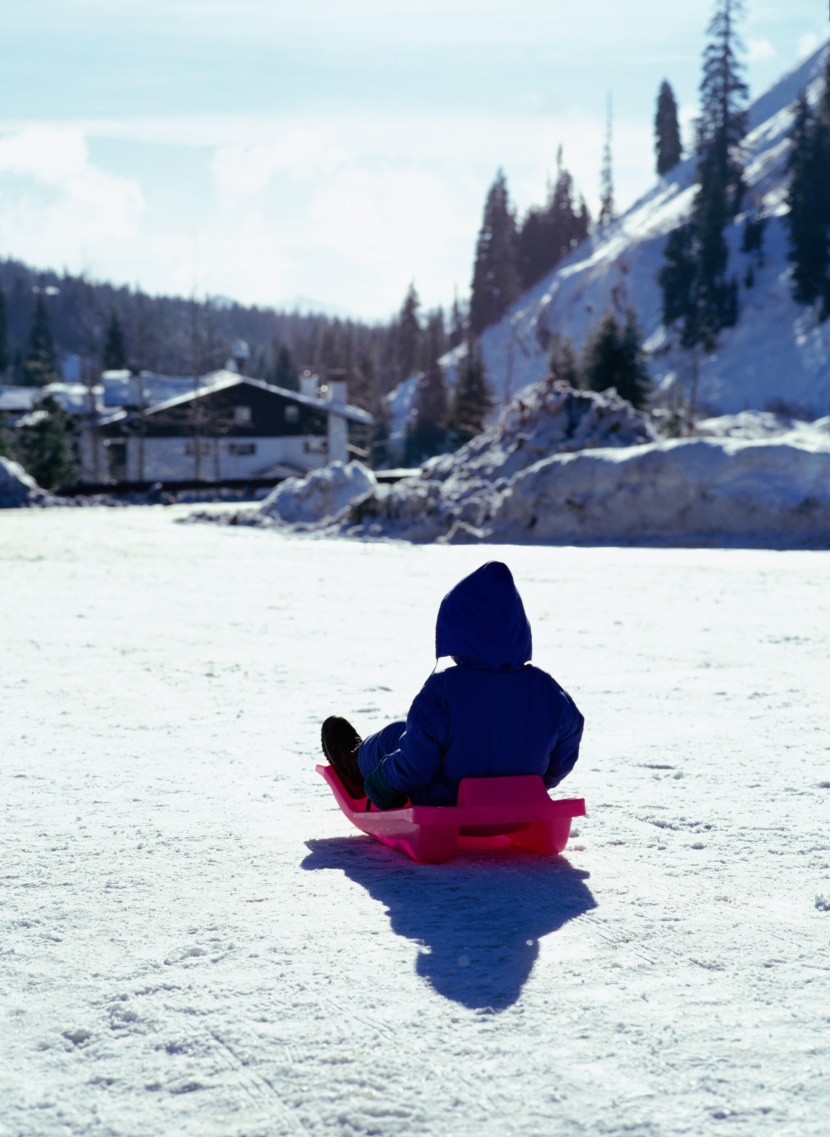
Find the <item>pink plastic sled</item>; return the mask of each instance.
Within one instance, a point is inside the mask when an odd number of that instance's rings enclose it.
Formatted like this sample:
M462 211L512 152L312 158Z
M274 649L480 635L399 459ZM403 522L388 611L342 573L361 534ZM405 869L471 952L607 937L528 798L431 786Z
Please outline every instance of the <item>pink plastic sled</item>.
M317 765L316 769L327 782L344 814L358 829L391 847L401 850L418 862L431 863L445 861L455 853L459 836L478 838L476 847L502 848L511 845L542 854L551 855L561 853L568 841L572 818L585 815L585 800L580 798L551 800L540 777L536 775L470 779L461 780L456 807L408 806L390 811L367 810L367 798L354 799L349 796L333 768L328 765Z

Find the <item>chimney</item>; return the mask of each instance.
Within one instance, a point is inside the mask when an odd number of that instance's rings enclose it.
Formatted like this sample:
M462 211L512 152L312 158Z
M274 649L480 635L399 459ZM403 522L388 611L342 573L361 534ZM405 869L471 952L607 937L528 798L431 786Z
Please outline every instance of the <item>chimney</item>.
M301 395L316 398L318 397L318 375L310 369L304 369L299 376L299 390Z
M348 401L348 371L345 369L329 369L326 374L326 390L324 395L329 401L341 404L346 405Z

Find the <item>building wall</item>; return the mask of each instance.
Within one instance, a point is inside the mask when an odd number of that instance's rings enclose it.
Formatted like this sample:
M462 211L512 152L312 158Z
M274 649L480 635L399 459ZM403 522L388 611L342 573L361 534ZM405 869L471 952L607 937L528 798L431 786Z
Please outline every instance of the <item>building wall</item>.
M199 438L199 458L197 463L195 451L196 441L192 438L141 438L132 436L123 440L126 447L126 479L132 481L167 481L192 479L198 477L207 481L235 478L256 478L266 476L270 467L280 464L306 471L325 465L328 460L327 439L317 436L278 438ZM118 462L117 440L111 440L108 449ZM141 458L143 445L143 473Z

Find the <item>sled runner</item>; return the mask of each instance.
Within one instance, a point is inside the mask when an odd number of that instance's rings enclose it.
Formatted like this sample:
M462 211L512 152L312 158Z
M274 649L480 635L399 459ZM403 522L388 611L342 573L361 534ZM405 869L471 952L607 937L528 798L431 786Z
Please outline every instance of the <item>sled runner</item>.
M354 799L349 796L333 768L328 765L317 765L316 769L327 782L344 814L358 829L389 846L401 850L418 862L433 863L447 860L455 853L459 836L478 838L477 847L501 848L511 845L541 854L552 855L562 852L569 838L572 817L585 815L585 802L582 798L551 800L539 775L462 779L456 807L408 805L400 809L379 811L373 806L367 811L367 798Z

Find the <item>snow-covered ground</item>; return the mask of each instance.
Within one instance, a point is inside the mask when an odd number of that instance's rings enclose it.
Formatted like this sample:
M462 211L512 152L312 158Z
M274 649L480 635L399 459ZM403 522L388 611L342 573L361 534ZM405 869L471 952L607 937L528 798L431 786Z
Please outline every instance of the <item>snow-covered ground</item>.
M535 659L570 689L588 720L582 759L562 790L587 797L588 811L563 858L465 853L445 865L421 867L351 831L314 769L320 718L331 711L350 714L362 731L400 714L432 666L433 614L444 590L487 556L481 548L336 541L247 528L175 525L176 508L9 511L0 518L0 628L3 902L0 914L0 1133L5 1137L468 1135L825 1137L830 1109L830 771L826 685L830 642L830 554L800 552L499 547L516 574L534 629Z

